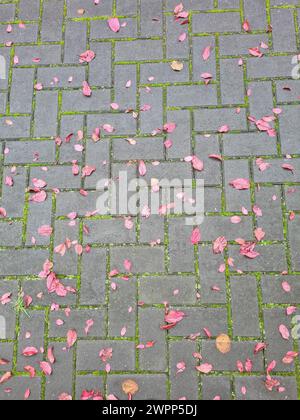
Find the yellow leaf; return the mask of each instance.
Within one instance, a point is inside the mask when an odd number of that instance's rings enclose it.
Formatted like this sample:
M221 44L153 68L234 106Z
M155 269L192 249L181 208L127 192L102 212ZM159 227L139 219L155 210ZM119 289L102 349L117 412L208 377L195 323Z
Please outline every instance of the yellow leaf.
M231 350L231 340L229 336L225 334L221 334L221 335L217 337L216 342L216 346L219 351L223 354L226 354L230 352Z
M124 392L124 393L128 395L128 394L132 395L132 396L138 392L139 388L138 384L134 381L129 379L124 382L123 381L122 388Z
M179 72L183 70L184 66L185 65L181 62L177 61L173 61L171 64L171 68L175 71Z

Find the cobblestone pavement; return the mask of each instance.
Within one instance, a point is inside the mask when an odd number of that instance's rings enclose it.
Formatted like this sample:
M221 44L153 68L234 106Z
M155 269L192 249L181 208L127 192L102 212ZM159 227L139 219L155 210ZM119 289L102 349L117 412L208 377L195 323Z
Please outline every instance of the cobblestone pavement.
M181 6L177 0L0 0L0 319L0 400L33 399L128 398L127 392L135 399L297 399L300 394L299 324L300 294L300 89L298 58L300 47L300 0L185 0ZM145 205L137 215L107 216L97 213L97 181L107 178L118 182L121 170L131 178L146 180L150 190L157 191L157 180L167 177L205 181L205 218L201 226L187 226L185 216L174 211L173 201L166 202L157 215ZM188 200L185 195L176 194L176 198Z

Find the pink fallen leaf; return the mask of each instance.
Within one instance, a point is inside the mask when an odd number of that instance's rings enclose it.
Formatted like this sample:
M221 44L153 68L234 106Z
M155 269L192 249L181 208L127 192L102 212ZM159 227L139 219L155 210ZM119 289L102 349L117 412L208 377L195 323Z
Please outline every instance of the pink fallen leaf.
M288 329L285 325L283 325L283 324L279 326L279 331L281 335L284 340L289 340L290 336L290 333Z
M204 61L206 61L210 58L211 54L211 47L209 46L207 47L203 50L202 57Z
M53 228L52 227L47 225L44 225L38 228L38 234L41 236L47 237L51 236L52 232L53 232Z
M219 254L223 253L223 252L227 246L228 243L225 237L218 237L213 243L213 250L214 254Z
M87 81L84 81L83 83L83 87L82 92L84 96L89 97L92 95L92 91Z
M234 188L238 190L246 190L250 189L250 181L247 179L239 178L241 179L236 179L230 182L230 185Z
M113 31L114 33L118 33L119 32L121 27L120 22L118 18L112 18L108 20L108 25L112 32Z
M12 378L12 374L11 372L7 372L5 373L4 373L0 379L0 385L5 383L11 379Z
M192 233L191 238L191 243L194 245L198 245L201 240L201 232L199 228L195 228Z
M196 367L196 368L200 373L204 374L208 374L213 371L213 366L211 364L205 363L204 364L200 364L202 365Z
M195 170L200 172L203 171L204 167L204 165L203 161L198 158L199 157L193 156L192 161L192 165Z
M92 50L88 50L81 54L80 53L80 57L79 62L82 63L89 63L94 60L95 56L96 56L95 54Z
M77 340L77 332L74 330L69 330L67 334L67 346L69 349L73 347Z
M127 272L131 272L132 266L132 262L130 260L126 259L124 262L124 267Z
M47 362L40 362L40 367L43 373L47 376L51 376L52 372L52 368L50 364Z
M181 311L172 310L167 314L165 316L165 322L169 324L176 324L183 320L185 316L185 313Z
M139 168L138 166L140 176L142 176L142 177L146 175L147 171L146 165L144 161L140 161L139 164Z
M266 233L264 232L262 228L257 228L254 233L257 240L258 241L262 241L265 237Z

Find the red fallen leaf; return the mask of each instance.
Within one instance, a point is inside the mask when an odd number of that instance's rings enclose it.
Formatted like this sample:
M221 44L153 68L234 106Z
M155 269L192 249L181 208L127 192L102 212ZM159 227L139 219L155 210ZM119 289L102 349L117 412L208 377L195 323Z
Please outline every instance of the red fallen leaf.
M253 362L249 359L247 359L245 365L245 369L247 373L251 373L253 369Z
M7 215L7 213L5 209L4 208L0 208L0 218L5 218Z
M267 347L268 346L264 343L259 343L255 346L254 353L256 355L261 352L265 350Z
M118 18L112 18L108 20L108 25L112 32L113 31L114 33L118 33L119 32L121 27L120 22Z
M223 161L223 157L221 155L215 154L211 154L210 153L209 158L217 160L222 162Z
M257 240L258 241L259 241L263 240L266 234L263 230L262 228L257 228L254 233Z
M130 260L126 259L124 262L124 267L127 272L131 272L132 266L132 262Z
M103 363L105 363L112 358L113 353L113 349L111 348L106 348L101 350L100 350L99 354L99 358L101 359Z
M297 311L297 308L294 306L290 306L286 309L286 313L288 317L289 316L293 314Z
M208 374L213 371L213 366L211 364L205 363L203 364L199 365L201 366L196 366L197 371L198 371L203 374Z
M274 360L268 365L267 370L267 374L271 373L276 367L277 366L277 362Z
M38 354L38 350L34 347L28 347L24 349L22 353L24 357L30 357L34 356Z
M223 252L227 246L228 243L225 237L218 237L213 243L213 250L214 254L219 254L223 253Z
M242 244L241 243L240 251L240 255L242 255L250 259L254 259L261 255L257 252L255 250L256 243L250 243L246 242Z
M285 364L292 364L294 361L299 355L299 353L292 351L288 352L287 353L283 359L282 362Z
M88 50L81 54L80 53L80 57L79 62L82 63L89 63L94 60L95 56L96 56L95 54L92 50Z
M69 349L73 347L77 340L77 332L74 330L69 330L67 334L67 346Z
M47 354L47 358L50 363L53 364L55 363L55 359L53 351L53 347L49 347L51 348L48 348Z
M24 396L24 400L28 400L31 394L31 392L30 388L27 388L25 391Z
M203 161L198 158L199 157L193 156L192 161L192 165L194 169L200 172L203 171L204 167L204 165Z
M288 329L285 325L283 325L283 324L279 326L279 331L281 335L284 340L289 340L290 336L290 333Z
M11 302L11 299L12 293L5 293L0 299L0 303L3 305L5 305Z
M94 325L94 321L91 319L90 319L86 321L86 325L84 331L85 329L85 334L88 335L90 331L90 330L93 326Z
M294 173L295 168L290 164L283 164L282 167L283 169L291 172Z
M250 181L247 179L239 178L241 179L236 179L230 182L230 185L234 188L238 190L246 190L250 189Z
M172 310L167 314L165 316L165 322L169 324L176 324L180 322L184 319L185 315L185 313L181 311Z
M83 83L83 87L82 91L84 96L89 97L92 95L92 91L87 81L84 81Z
M175 123L166 123L163 128L163 131L167 133L173 133L175 131L176 127L177 127Z
M245 20L243 23L243 27L244 31L248 32L252 31L251 30L250 24L248 20Z
M82 170L82 176L85 177L91 176L96 170L96 167L94 166L85 166Z
M41 191L33 195L30 199L32 201L38 203L44 202L47 198L47 193L45 191Z
M40 362L40 367L43 373L47 376L51 376L52 372L52 368L50 364L47 362Z
M263 57L264 54L260 51L258 47L254 47L256 48L250 48L249 51L250 55L252 55L252 56L260 58Z
M30 374L30 378L34 378L36 376L36 372L34 368L33 367L29 365L30 366L25 366L24 369L24 371L28 372Z
M244 373L244 366L242 362L241 361L237 361L237 365L236 363L237 369L240 373Z
M227 133L231 130L230 129L228 125L223 125L225 126L221 126L218 130L218 132L222 134L223 133Z
M5 359L0 358L0 366L4 366L9 364L9 361Z
M209 46L205 48L202 54L203 60L206 61L210 58L211 54L211 46Z
M59 395L58 400L63 401L70 401L72 400L72 396L66 393L63 393Z
M282 288L286 293L290 293L291 292L291 288L290 284L286 281L285 281L283 282L282 283Z
M139 164L139 168L138 166L140 176L142 176L142 177L146 175L147 171L147 169L144 161L140 161Z
M52 232L53 232L53 228L52 227L47 225L44 225L38 228L38 233L40 236L44 236L47 237L51 236Z
M201 233L199 228L195 228L192 233L191 238L191 242L193 245L197 245L201 240Z
M0 379L0 385L5 383L11 379L12 377L12 373L10 372L6 372L5 375L4 373Z

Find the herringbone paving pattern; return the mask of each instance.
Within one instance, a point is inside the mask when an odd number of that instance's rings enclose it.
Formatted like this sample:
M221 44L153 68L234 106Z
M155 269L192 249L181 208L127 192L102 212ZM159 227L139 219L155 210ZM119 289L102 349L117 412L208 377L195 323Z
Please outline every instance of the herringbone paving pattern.
M7 324L0 340L0 399L114 398L127 399L121 385L130 378L139 385L134 399L297 399L300 394L299 340L292 330L300 304L300 91L298 58L300 51L300 0L185 0L181 6L178 0L0 0L0 52L1 56L0 115L0 321ZM126 217L100 216L96 211L97 181L106 178L117 181L121 169L131 178L139 177L152 184L165 177L205 180L205 218L202 226L185 226L185 214L137 215L127 213ZM231 339L231 350L222 354L215 341L222 333Z

